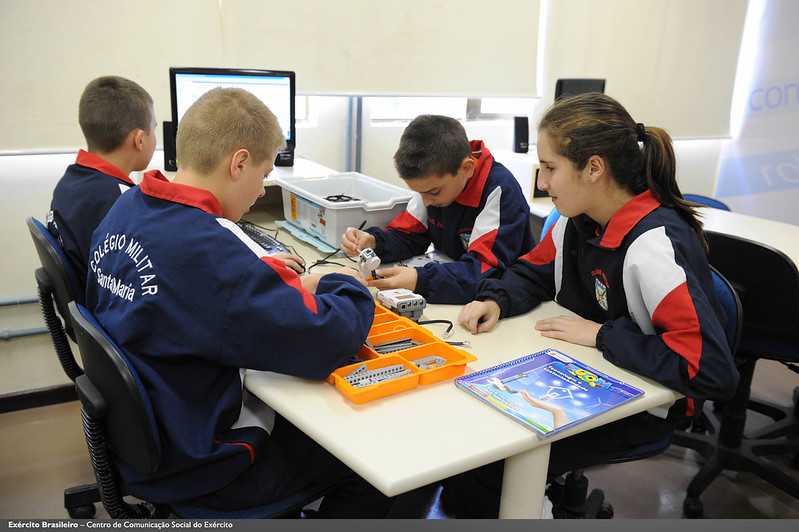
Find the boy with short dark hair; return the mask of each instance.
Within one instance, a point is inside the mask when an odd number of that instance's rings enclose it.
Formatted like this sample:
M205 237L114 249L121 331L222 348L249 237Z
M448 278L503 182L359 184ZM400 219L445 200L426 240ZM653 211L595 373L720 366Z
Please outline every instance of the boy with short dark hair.
M370 285L381 289L406 288L419 293L432 303L465 304L474 298L478 284L486 276L503 270L517 258L533 248L533 240L529 224L529 207L517 181L507 168L495 160L482 141L469 141L462 125L453 118L435 115L421 115L412 121L403 133L394 159L399 175L415 193L405 211L393 219L385 229L374 227L361 231L350 227L342 237L342 249L352 257L365 248L372 248L384 263L399 261L424 253L432 241L436 250L456 260L449 263L431 263L418 268L402 267L385 268L377 272L382 278L370 281Z
M345 364L364 342L374 315L374 301L355 270L301 277L283 261L269 256L235 224L264 193L264 181L284 140L277 119L259 99L245 90L215 88L201 97L183 114L177 134L178 172L171 183L157 172L147 172L139 187L121 196L94 233L86 303L135 369L151 400L163 447L160 469L150 476L123 469L122 474L131 494L154 503L184 503L222 510L246 509L279 501L312 487L330 487L319 510L324 517L383 517L392 502L278 414L271 435L243 416L243 376L239 368L266 370L309 379L324 379L336 368Z
M79 150L75 164L69 166L55 187L47 226L60 241L81 283L85 283L90 242L92 233L121 193L135 185L128 175L146 168L152 157L156 144L156 123L152 99L145 89L133 81L117 76L104 76L91 81L84 90L79 103L79 123L87 143L87 150ZM85 294L81 293L76 296L82 301Z

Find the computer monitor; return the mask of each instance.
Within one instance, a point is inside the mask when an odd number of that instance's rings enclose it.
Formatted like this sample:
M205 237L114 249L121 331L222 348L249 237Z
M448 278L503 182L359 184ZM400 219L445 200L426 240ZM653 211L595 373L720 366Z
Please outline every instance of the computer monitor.
M556 83L555 94L555 100L565 97L590 92L595 92L604 93L605 85L605 79L558 79Z
M292 166L294 150L296 145L295 126L295 72L289 71L219 68L193 68L171 67L169 70L172 119L172 131L176 133L181 118L188 108L203 94L216 87L239 88L249 91L265 103L277 118L286 140L286 146L277 156L275 164L279 166ZM167 152L167 142L165 138L165 159L169 167L170 156Z

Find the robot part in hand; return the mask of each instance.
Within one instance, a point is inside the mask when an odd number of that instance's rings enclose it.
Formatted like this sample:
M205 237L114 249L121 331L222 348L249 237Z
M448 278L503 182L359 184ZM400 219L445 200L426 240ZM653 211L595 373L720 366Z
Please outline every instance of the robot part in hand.
M377 300L384 306L395 313L413 320L418 321L421 317L426 304L424 297L407 289L399 288L400 289L381 290L377 292Z
M372 279L374 272L381 264L381 260L374 252L371 248L366 248L360 252L358 260L358 269L362 276L367 279Z

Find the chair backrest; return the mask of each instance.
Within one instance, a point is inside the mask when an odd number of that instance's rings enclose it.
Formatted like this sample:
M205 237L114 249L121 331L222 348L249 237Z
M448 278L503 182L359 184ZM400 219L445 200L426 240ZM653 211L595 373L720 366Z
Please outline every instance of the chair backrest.
M71 322L67 306L70 301L82 301L82 288L84 283L80 281L71 263L56 239L38 219L29 216L26 222L41 263L51 285L52 291L57 308L64 321L65 330L70 337L74 338Z
M542 228L540 236L540 240L543 240L546 234L549 230L555 223L559 219L560 215L557 208L553 207L544 222Z
M727 204L715 198L697 194L683 194L683 198L686 200L713 208L727 211L731 210Z
M161 460L160 439L151 403L135 369L121 350L86 308L71 301L69 309L74 325L85 374L101 394L107 406L107 414L104 421L109 447L114 457L144 474L156 472Z
M740 340L743 322L743 314L740 300L732 284L717 270L711 266L711 273L714 292L726 316L726 322L724 326L728 344L733 354L737 352Z
M743 312L742 344L746 344L747 335L767 335L775 339L799 338L799 272L792 260L783 253L769 246L740 237L709 231L705 232L709 247L709 261L734 287L739 296Z

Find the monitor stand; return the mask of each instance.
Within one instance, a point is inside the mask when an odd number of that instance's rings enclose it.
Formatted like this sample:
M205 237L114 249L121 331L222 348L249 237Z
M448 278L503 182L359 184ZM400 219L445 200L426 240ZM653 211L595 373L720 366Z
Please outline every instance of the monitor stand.
M167 171L177 171L176 158L176 139L175 137L176 133L174 129L172 121L163 121L163 134L164 168Z

